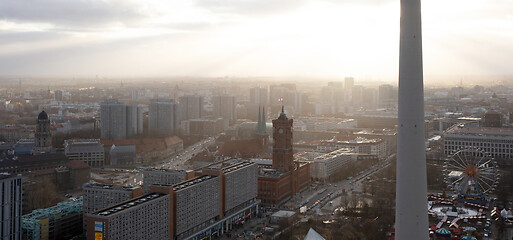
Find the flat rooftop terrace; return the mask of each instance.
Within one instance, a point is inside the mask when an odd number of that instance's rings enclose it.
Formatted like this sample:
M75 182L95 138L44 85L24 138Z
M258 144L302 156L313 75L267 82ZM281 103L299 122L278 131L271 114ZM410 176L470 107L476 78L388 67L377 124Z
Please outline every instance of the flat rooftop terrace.
M158 193L151 193L146 195L145 195L138 198L123 202L101 210L92 213L92 215L101 216L109 216L119 212L125 211L131 209L135 207L162 197L167 195L168 194Z

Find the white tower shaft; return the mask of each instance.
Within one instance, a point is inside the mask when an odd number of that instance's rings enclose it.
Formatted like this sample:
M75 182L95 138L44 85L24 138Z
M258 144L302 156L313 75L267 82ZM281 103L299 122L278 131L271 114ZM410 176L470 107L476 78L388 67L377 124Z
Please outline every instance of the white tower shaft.
M429 239L428 226L427 201L427 188L425 144L424 109L422 50L421 19L421 5L420 0L401 0L400 41L399 76L399 98L398 131L396 203L396 240L425 240Z

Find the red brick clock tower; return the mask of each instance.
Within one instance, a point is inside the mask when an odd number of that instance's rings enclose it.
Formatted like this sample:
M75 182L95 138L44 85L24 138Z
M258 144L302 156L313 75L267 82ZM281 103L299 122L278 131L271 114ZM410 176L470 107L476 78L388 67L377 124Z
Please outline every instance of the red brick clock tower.
M272 121L273 125L273 141L274 139L273 148L272 163L273 169L282 170L280 171L288 172L294 170L293 152L292 141L293 136L292 133L293 119L288 119L284 112L283 105L279 118Z

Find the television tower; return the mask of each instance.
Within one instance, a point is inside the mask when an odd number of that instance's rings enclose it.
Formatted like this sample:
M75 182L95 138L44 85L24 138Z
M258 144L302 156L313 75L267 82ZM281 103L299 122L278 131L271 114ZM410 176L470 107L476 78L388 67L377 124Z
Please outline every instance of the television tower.
M424 108L422 50L421 19L421 0L401 0L400 39L399 74L398 136L396 190L396 211L395 240L425 240L429 238L427 206L427 182L425 148Z

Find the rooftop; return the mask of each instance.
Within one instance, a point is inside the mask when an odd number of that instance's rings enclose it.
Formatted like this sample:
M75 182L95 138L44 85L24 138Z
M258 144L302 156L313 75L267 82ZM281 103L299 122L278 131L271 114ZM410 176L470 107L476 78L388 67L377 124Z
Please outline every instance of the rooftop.
M184 170L176 170L172 169L156 168L146 168L142 170L144 171L161 172L180 173L185 173L188 171Z
M173 191L178 191L183 190L190 187L198 184L202 182L206 181L210 179L216 178L217 176L204 175L193 179L178 183L178 184L173 185Z
M337 156L344 155L353 155L358 153L354 153L352 149L348 148L342 148L337 150L336 150L322 155L315 158L315 160L324 160L333 158Z
M512 136L513 134L513 128L506 128L488 127L484 127L472 126L462 124L455 126L446 132L448 133L446 134L459 134L480 135L497 135Z
M19 176L21 177L21 175L8 173L4 172L1 172L0 175L0 180L11 178Z
M253 164L255 163L249 162L242 162L242 163L234 165L235 166L231 166L223 169L223 173L227 173L243 168Z
M104 184L92 182L93 183L87 183L83 185L83 188L87 188L102 189L113 189L120 190L131 191L140 187L136 186L117 186L110 184Z
M151 193L146 195L145 195L138 198L132 199L104 209L92 213L93 215L102 216L109 216L118 212L120 212L151 201L167 195L168 194L158 193Z
M287 173L265 166L259 166L259 177L277 178L279 178Z

